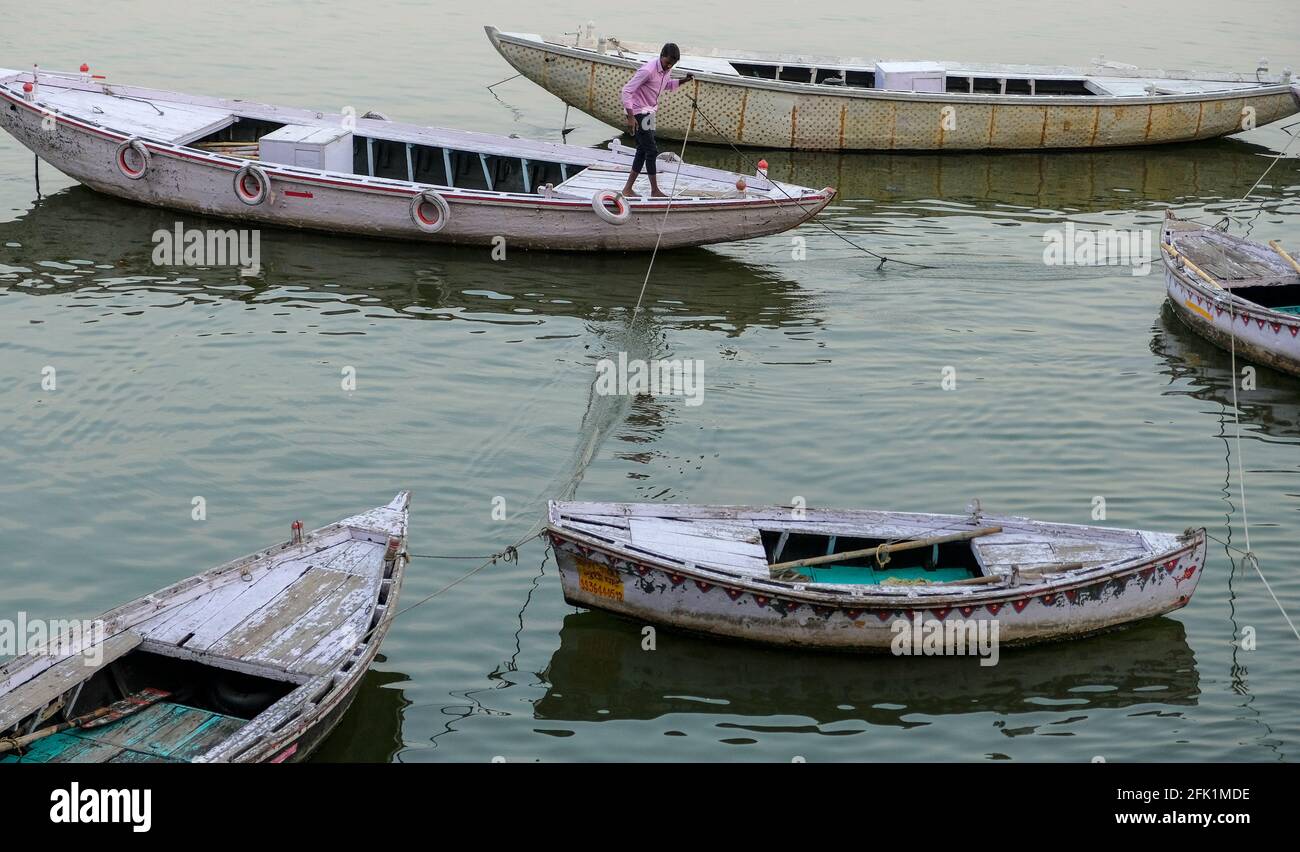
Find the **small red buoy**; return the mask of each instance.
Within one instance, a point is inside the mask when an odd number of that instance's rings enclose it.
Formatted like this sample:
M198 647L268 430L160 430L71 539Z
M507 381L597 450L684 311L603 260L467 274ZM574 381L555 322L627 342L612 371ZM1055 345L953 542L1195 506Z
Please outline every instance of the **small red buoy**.
M24 93L29 93L33 91L33 84L30 82L25 82L23 85L23 89Z
M758 176L762 177L766 177L768 172L768 162L764 159L760 159L757 165L758 166L757 171Z
M743 176L737 179L735 185L737 190L742 192L746 190L747 184Z
M80 72L84 74L89 72L89 67L87 63L82 63L80 67Z
M301 544L303 539L303 525L300 520L296 520L291 524L292 535L291 542L294 544Z
M25 100L30 101L34 100L34 85L30 82L24 82L22 89Z

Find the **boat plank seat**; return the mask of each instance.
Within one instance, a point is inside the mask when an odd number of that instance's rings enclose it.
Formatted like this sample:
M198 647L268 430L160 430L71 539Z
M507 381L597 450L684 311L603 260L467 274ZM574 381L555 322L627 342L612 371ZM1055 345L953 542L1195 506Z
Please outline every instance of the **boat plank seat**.
M703 530L694 529L695 525L664 518L634 518L629 521L631 547L673 557L688 562L737 570L763 575L767 573L767 558L756 527L749 523L750 537L745 537L739 524L734 525L729 538L713 538L705 535ZM722 528L715 524L714 529Z
M143 639L135 631L124 631L105 640L101 647L102 656L97 665L92 665L83 654L74 654L50 666L13 690L0 705L0 731L3 731L33 713L37 712L92 675L138 647Z
M1079 563L1085 568L1148 554L1149 548L1140 535L1135 532L1129 541L1104 541L1039 537L992 535L974 541L973 546L988 574L1006 576L1014 569L1029 570Z
M90 729L71 729L34 742L20 755L9 754L0 762L21 763L118 762L186 762L226 739L245 724L244 720L209 711L167 702L160 702L112 724Z

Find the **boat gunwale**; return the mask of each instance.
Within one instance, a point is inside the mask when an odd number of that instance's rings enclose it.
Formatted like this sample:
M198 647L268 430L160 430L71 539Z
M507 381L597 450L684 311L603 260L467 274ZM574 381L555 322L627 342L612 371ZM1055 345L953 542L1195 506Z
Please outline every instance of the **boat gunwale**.
M1300 102L1291 82L1257 83L1247 88L1193 93L1125 95L1011 95L960 92L924 93L862 88L720 74L707 71L689 69L697 81L727 86L739 86L776 92L875 100L894 100L917 103L953 104L982 104L1002 106L1143 106L1245 99L1289 93ZM635 70L642 60L607 54L600 54L590 48L574 47L530 39L520 33L496 32L491 38L499 53L498 39L519 47L560 54L570 58ZM1161 79L1206 82L1248 82L1203 80L1195 78L1148 77L1153 81ZM1079 74L1080 80L1107 75ZM502 52L503 58L523 74L520 69Z
M1195 552L1206 544L1205 527L1195 529L1190 540L1180 538L1172 548L1099 564L1093 567L1052 575L1061 579L1024 582L1014 586L1005 585L1009 577L989 588L973 586L943 588L938 584L927 586L872 587L872 593L856 591L860 586L823 583L793 583L746 575L723 568L685 561L650 551L634 551L565 526L561 520L552 517L545 527L551 535L599 551L606 556L633 563L648 563L653 567L715 584L729 584L741 587L743 591L781 597L807 603L863 606L867 608L898 607L899 601L925 603L924 609L945 604L966 605L1015 600L1030 596L1066 591L1096 584L1101 579L1109 580L1140 572L1148 566ZM982 516L983 521L997 522L996 516Z

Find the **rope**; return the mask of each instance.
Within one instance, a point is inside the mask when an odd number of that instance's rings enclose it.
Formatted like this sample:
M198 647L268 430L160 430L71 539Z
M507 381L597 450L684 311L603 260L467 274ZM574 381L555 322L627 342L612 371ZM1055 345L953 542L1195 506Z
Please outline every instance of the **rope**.
M483 555L456 555L434 554L418 554L408 553L407 556L411 558L457 560L455 559L470 560L483 560L494 561L501 559L507 562L517 561L517 554L514 547L508 547L504 550L493 554Z
M1300 632L1285 609L1260 569L1258 557L1249 550L1242 550L1207 532L1207 537L1212 539L1231 551L1235 551L1242 556L1243 560L1249 562L1259 577L1292 631L1300 640Z
M415 609L458 585L484 569L502 560L508 563L518 563L518 548L542 533L542 526L539 522L525 537L501 551L486 558L480 565L461 575L446 585L411 605L400 610L393 616L394 620L398 617L410 611ZM450 557L424 556L423 558L479 558L477 557ZM376 625L363 639L363 641L368 638Z
M690 133L690 126L688 125L679 156L679 162L674 173L673 184L669 193L668 201L658 227L656 240L645 276L634 310L630 324L634 325L636 321L661 242L663 229L676 194L677 184L679 178Z
M1290 140L1280 153L1273 158L1268 166L1243 197L1235 202L1227 210L1219 224L1225 226L1221 229L1225 231L1230 220L1230 213L1234 212L1250 197L1280 160L1284 158L1297 138L1296 134L1291 134L1288 128L1296 125L1292 124L1280 128L1288 133ZM1247 235L1253 230L1255 221L1253 217L1247 228ZM1263 208L1262 203L1256 212L1256 219Z
M776 181L770 181L786 198L795 202L800 208L809 213L809 220L819 224L834 236L856 249L880 260L877 269L883 267L885 263L890 261L920 269L937 269L937 267L892 258L873 252L841 234L821 219L813 218L815 214L811 213L798 198L792 196ZM695 108L719 137L725 140L727 144L735 153L743 158L745 155L699 106L697 99L688 94Z
M1236 350L1235 311L1235 296L1229 291L1228 302L1230 321L1230 343L1232 403L1237 464L1245 550L1234 547L1212 535L1206 534L1224 546L1241 554L1244 561L1249 561L1290 627L1300 640L1300 633L1276 596L1260 568L1258 557L1254 554L1250 539L1248 506L1245 481L1244 455L1242 450ZM1228 210L1235 210L1250 197L1280 160L1284 158L1297 138L1295 134L1290 134L1290 140L1281 152L1277 154L1243 197ZM1226 232L1230 218L1226 213L1220 224Z
M493 84L486 86L489 91L493 90L497 86L498 86L522 76L522 73L519 73Z

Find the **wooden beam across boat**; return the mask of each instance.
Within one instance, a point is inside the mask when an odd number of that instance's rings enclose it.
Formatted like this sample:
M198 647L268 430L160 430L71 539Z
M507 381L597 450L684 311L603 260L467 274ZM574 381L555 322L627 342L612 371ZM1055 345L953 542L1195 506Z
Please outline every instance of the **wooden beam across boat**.
M1290 264L1300 274L1300 264L1286 251L1282 248L1278 241L1272 240L1267 244Z
M839 562L849 559L868 558L876 555L908 550L958 541L963 541L1003 532L1003 527L985 527L980 529L944 535L884 544L873 547L784 562L771 565L769 569L774 577L784 571L801 567L808 567Z

